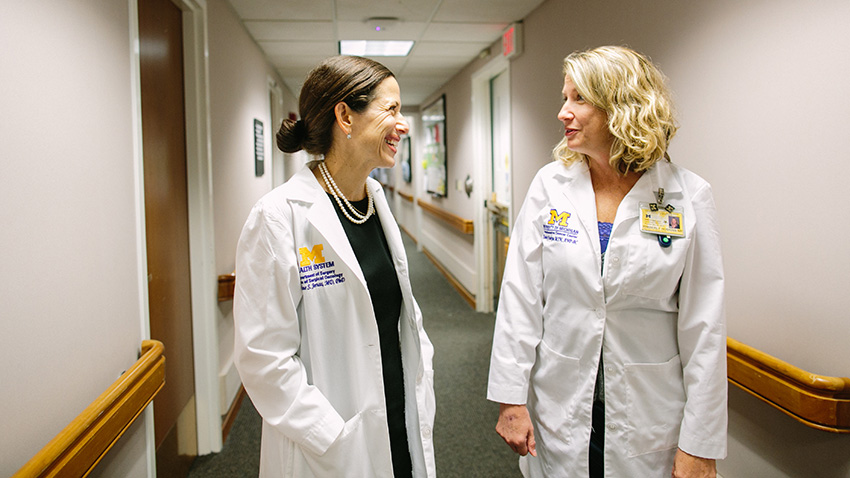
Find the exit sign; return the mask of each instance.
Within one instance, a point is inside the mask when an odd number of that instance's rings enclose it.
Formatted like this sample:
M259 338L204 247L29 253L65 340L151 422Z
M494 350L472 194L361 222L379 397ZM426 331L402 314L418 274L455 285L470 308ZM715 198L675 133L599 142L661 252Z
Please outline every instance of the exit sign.
M513 23L506 28L502 33L502 56L505 58L511 58L520 55L522 52L522 23Z

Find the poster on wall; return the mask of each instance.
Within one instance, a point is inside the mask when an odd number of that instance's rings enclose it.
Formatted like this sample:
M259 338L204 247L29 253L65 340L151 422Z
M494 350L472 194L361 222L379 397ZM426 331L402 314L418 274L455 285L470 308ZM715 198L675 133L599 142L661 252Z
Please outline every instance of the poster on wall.
M255 174L255 176L260 177L264 175L264 126L262 121L258 119L253 119L254 143Z
M447 197L447 169L446 146L446 132L445 95L442 95L439 99L425 108L422 113L422 119L425 135L423 167L425 175L425 190L434 196L441 197Z

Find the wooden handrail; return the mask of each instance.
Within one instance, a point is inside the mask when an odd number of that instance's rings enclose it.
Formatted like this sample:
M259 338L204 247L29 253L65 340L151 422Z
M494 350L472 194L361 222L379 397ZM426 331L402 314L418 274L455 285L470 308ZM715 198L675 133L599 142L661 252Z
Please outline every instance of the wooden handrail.
M729 382L812 428L838 433L850 433L850 378L842 377L829 377L810 373L735 340L727 337L727 373Z
M233 299L235 288L235 272L230 274L218 275L218 302L228 301Z
M152 400L165 383L165 361L163 344L159 341L147 340L142 342L142 354L139 360L117 380L16 473L11 478L54 477L86 477Z
M414 197L411 195L404 192L400 190L396 191L399 195L400 196L407 201L412 203L414 201Z
M431 214L457 230L464 234L474 234L474 228L473 221L468 219L464 219L442 209L432 205L419 199L417 203L423 210Z

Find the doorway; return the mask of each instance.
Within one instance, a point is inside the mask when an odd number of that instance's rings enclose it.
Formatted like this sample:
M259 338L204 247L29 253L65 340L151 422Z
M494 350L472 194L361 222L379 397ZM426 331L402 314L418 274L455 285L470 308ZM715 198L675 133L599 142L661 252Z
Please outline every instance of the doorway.
M157 471L159 477L185 477L197 453L197 434L192 316L192 297L189 243L189 220L185 98L184 94L183 13L171 0L144 0L138 4L139 32L139 45L147 266L148 270L148 296L151 338L164 342L167 360L167 379L165 385L154 401L154 425Z
M473 114L474 136L476 145L475 168L475 197L478 204L475 217L475 243L478 283L476 298L476 310L483 312L492 312L497 302L503 272L512 216L512 181L511 177L512 163L510 76L508 60L498 57L478 71L472 78Z
M487 208L490 214L490 224L491 252L493 264L492 271L493 287L492 291L493 307L497 307L501 282L503 275L510 231L511 181L511 144L509 75L506 69L490 80L490 169L491 175Z

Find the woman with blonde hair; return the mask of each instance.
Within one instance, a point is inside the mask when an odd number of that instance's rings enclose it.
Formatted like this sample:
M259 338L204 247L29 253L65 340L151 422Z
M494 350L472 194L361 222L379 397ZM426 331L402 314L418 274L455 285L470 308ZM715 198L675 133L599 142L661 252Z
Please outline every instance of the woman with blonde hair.
M534 178L512 233L497 315L487 398L501 404L497 431L520 456L520 467L525 477L714 477L716 460L726 456L726 386L724 280L715 208L710 186L701 177L671 162L666 150L677 129L664 76L646 57L628 48L611 46L573 53L564 62L563 104L557 117L564 124L564 137L554 150L555 161L543 167Z

